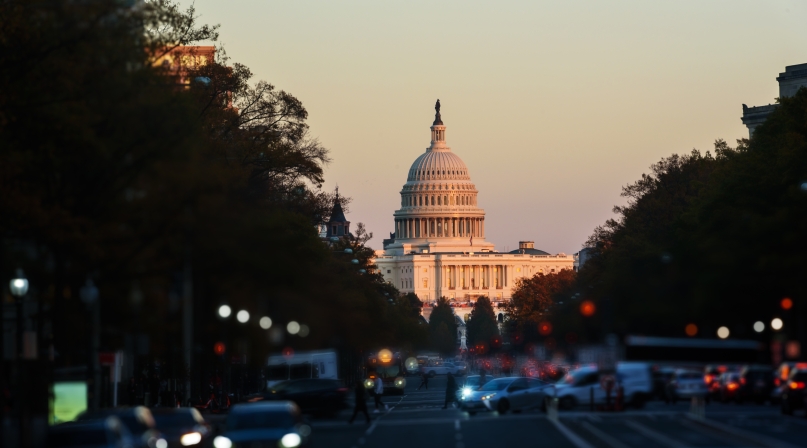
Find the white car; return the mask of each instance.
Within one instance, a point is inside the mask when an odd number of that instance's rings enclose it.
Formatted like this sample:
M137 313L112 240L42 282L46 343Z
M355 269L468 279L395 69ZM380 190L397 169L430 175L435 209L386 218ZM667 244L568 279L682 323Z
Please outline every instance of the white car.
M555 386L560 409L572 409L579 405L589 405L593 399L595 405L607 403L607 392L601 385L601 374L596 366L587 366L568 372ZM625 404L639 408L643 407L646 401L652 396L653 386L652 376L649 365L644 363L626 362L618 363L614 377L623 390ZM616 398L617 392L614 388L611 393L612 403Z
M449 373L453 375L462 375L466 369L464 367L460 367L449 361L436 360L432 360L424 367L424 371L429 377L433 377L437 375L445 375Z
M695 397L707 398L708 394L708 388L702 373L698 371L677 370L674 374L668 386L669 396L672 402L675 403L680 399L688 399Z

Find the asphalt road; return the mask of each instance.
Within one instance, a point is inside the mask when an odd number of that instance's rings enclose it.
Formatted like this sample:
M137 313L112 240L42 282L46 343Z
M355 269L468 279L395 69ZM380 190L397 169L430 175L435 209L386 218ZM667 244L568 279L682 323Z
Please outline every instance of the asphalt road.
M311 420L314 447L352 448L377 447L391 448L434 447L466 448L521 447L623 448L630 447L770 447L783 448L807 446L807 418L801 413L788 417L780 415L776 406L710 404L706 408L706 418L702 421L689 416L689 404L668 405L653 401L643 409L615 413L576 411L561 412L558 420L554 421L538 410L503 415L493 412L471 416L454 408L443 410L446 379L438 377L430 381L429 390L416 390L419 380L411 378L403 396L386 396L382 399L391 409L387 412L373 414L373 399L367 401L371 414L371 424L365 424L363 416L348 424L352 410L344 411L333 419L315 419Z

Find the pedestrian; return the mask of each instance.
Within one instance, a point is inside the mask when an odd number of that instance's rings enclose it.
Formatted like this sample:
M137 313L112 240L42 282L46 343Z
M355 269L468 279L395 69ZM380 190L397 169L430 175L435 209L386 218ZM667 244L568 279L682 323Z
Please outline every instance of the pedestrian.
M381 396L383 395L384 389L383 381L381 380L380 376L376 376L374 384L375 388L374 389L374 398L375 408L374 413L379 413L380 411L379 409L383 407L385 410L389 410L388 406L381 401Z
M363 381L357 381L354 389L355 397L355 401L354 410L348 424L351 424L360 411L364 414L364 415L368 424L370 423L370 419L366 403L366 392Z
M420 390L420 388L425 386L426 390L428 390L428 380L429 380L428 376L425 371L426 370L421 370L421 382L417 389L418 390Z
M457 399L456 394L458 390L458 387L453 375L449 372L447 375L447 384L446 391L445 404L442 409L446 409L449 403L456 403Z

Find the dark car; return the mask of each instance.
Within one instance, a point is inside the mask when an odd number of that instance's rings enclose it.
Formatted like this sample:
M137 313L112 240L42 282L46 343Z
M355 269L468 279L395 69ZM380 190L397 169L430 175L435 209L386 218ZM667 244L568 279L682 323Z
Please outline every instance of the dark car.
M100 419L85 421L64 423L50 427L47 434L46 447L51 448L74 448L81 447L88 448L92 447L103 448L131 448L131 435L123 424L114 415Z
M739 372L725 372L719 377L718 384L719 384L717 392L719 398L721 402L727 402L736 399L738 395L740 386L740 376Z
M212 434L211 429L197 409L185 407L187 408L162 408L153 410L152 413L156 424L156 428L161 431L168 443L168 447L203 446Z
M224 433L214 438L213 442L214 448L263 447L274 447L279 446L293 448L310 446L311 428L304 421L298 406L291 401L279 401L275 402L262 402L239 404L232 408L226 419Z
M803 370L794 368L791 372L787 380L783 385L781 395L781 412L786 415L792 415L794 410L805 408L805 387L807 384L807 370Z
M763 365L749 365L742 368L740 372L740 385L736 399L739 403L745 400L751 400L761 405L770 398L771 393L775 387L774 382L774 370L772 367Z
M103 420L110 416L117 417L120 421L137 441L136 447L144 447L152 448L156 446L158 441L164 438L161 432L156 429L154 418L150 410L143 406L135 406L137 407L125 408L104 409L97 411L88 411L83 413L78 416L78 421L86 421Z
M251 397L247 400L251 402L284 400L293 401L300 408L301 412L322 415L334 415L339 411L348 407L347 402L348 389L342 386L338 380L328 379L301 379L299 380L291 380L278 383L271 387L265 392Z

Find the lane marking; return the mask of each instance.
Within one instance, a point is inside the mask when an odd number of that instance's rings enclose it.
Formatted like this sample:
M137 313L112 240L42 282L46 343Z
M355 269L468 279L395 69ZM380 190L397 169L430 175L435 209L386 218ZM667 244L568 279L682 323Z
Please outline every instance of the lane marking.
M687 416L693 423L700 424L731 434L735 434L766 447L779 448L796 448L796 446L779 439L739 428L735 426L729 425L709 419L700 420L688 415Z
M602 431L591 424L587 422L582 422L581 425L582 426L600 440L604 442L613 448L631 448L614 437Z
M559 421L553 419L549 419L549 422L553 424L557 430L563 434L576 448L594 448L594 446L590 444L583 439L568 428Z
M672 448L689 448L690 446L649 428L634 421L627 420L623 423L636 431L662 445Z

